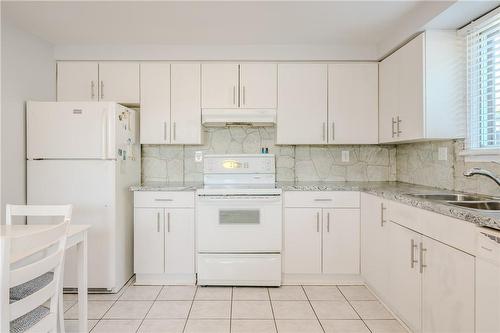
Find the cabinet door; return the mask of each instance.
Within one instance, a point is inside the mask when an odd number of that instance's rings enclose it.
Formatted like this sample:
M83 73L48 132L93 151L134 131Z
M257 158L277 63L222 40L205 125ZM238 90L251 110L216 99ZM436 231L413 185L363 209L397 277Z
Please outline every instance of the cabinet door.
M166 209L165 214L166 225L165 230L165 273L170 274L194 274L194 253L195 249L194 242L194 209Z
M113 101L118 103L135 105L140 103L139 68L139 63L127 62L103 62L99 64L99 79L100 81L99 90L100 101Z
M389 284L388 293L386 301L402 321L410 328L412 332L420 332L421 312L421 274L419 273L418 250L418 245L421 240L421 235L411 230L390 221L387 225L389 230L388 248L390 249Z
M234 108L238 107L239 96L238 95L238 77L239 75L238 64L202 64L202 83L201 87L202 93L202 108Z
M200 85L201 75L200 64L171 64L171 115L172 129L171 142L174 144L201 144L201 102Z
M140 140L141 144L164 144L170 142L170 64L166 63L151 63L141 63L140 84L141 103L140 116Z
M328 65L328 136L328 142L336 144L374 144L378 143L378 63L352 63L350 64L332 64Z
M361 193L361 272L370 287L383 299L387 296L389 287L389 275L388 270L390 262L388 244L388 221L386 217L387 213L386 210L387 205L385 201L375 196Z
M475 261L473 256L431 239L423 236L423 245L426 250L423 254L423 262L425 266L423 272L423 321L422 332L449 333L459 333L474 332L475 312L474 297L475 283L474 279L475 269Z
M327 64L278 64L278 98L277 121L277 144L323 144L327 142Z
M240 108L262 108L275 109L277 102L277 64L240 64Z
M359 258L360 244L360 213L359 209L323 209L323 273L328 274L359 274L360 266Z
M57 62L57 101L98 101L98 62L87 62L83 61L73 62Z
M379 63L379 142L384 143L397 141L396 124L394 124L395 118L398 111L399 102L398 79L398 54L394 53Z
M398 126L400 140L412 140L425 138L424 127L424 35L421 34L397 51L399 59L399 64L398 73L399 77L398 82L398 93L399 101L398 114L400 122Z
M284 273L304 274L321 273L321 245L322 213L321 209L307 208L288 208L284 210Z
M164 272L164 210L153 208L134 208L134 272L137 274L155 274Z

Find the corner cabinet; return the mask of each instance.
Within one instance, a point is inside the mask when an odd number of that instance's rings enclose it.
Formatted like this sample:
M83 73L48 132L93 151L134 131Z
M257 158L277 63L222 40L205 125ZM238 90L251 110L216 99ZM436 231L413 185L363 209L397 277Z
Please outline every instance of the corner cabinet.
M465 52L463 47L463 43L457 36L455 32L445 31L428 31L419 35L379 63L379 142L384 143L409 142L423 140L439 140L464 137L464 112L465 70L463 66Z
M475 258L472 254L475 242L475 226L469 223L394 202L384 200L372 195L362 194L361 199L362 220L361 224L362 250L362 259L361 270L367 284L413 332L430 332L437 333L446 332L463 333L474 332L475 316Z
M313 192L290 191L284 193L284 235L283 264L284 282L289 283L312 283L325 282L360 281L359 272L360 255L359 250L360 241L359 237L360 223L359 192L333 192L327 191Z
M141 78L140 89L141 93L140 132L140 144L202 144L201 116L200 85L201 76L200 64L185 63L175 63L150 62L141 64Z
M194 247L194 192L171 192L137 191L134 195L134 272L136 276L136 284L154 285L169 284L195 284Z

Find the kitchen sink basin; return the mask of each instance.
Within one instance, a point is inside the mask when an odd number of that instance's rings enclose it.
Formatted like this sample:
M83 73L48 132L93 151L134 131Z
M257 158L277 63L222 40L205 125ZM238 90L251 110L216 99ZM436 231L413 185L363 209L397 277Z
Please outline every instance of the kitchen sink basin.
M431 200L441 201L456 202L460 202L464 201L468 202L473 201L471 202L478 201L488 201L496 199L491 197L485 196L464 194L442 193L440 194L408 194L411 196Z
M449 202L450 204L466 208L482 210L491 211L500 211L500 201L460 201L456 202Z

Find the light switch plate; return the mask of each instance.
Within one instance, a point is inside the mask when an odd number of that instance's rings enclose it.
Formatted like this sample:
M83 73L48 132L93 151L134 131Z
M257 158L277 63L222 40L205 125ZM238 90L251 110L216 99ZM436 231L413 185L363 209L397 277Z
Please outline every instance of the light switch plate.
M446 147L439 147L438 150L438 160L443 161L447 161L448 157L448 148Z
M341 160L343 162L349 162L350 156L349 151L342 151L342 155Z
M203 158L203 152L201 151L196 151L195 154L195 162L202 162Z

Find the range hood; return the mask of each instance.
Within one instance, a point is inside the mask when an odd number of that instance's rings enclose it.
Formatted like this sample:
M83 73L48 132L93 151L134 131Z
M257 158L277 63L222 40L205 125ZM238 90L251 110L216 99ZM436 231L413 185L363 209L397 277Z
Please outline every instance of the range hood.
M276 109L240 109L202 109L202 124L207 127L243 126L261 127L268 126L273 126L276 122Z

